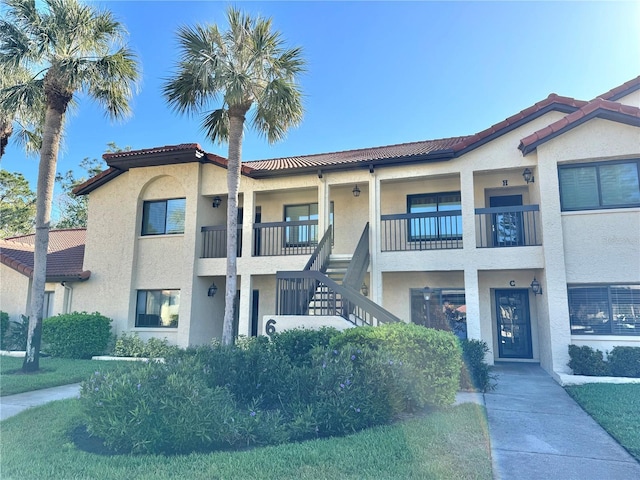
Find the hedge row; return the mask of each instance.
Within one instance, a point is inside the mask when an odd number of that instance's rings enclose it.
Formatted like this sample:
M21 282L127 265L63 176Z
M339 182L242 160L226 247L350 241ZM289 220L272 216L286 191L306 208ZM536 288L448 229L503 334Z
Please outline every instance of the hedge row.
M427 407L443 406L452 403L458 388L462 361L459 342L453 334L404 323L380 327L358 327L342 333L329 329L318 331L294 330L275 335L272 341L265 337L242 339L234 348L216 345L179 351L165 359L165 363L147 363L108 373L97 372L82 385L81 400L87 421L87 430L114 451L138 453L178 453L271 444L345 434L388 422L399 414Z
M640 347L627 347L617 346L613 348L611 352L606 352L606 360L602 351L593 349L588 346L583 346L569 345L569 349L570 361L568 365L572 370L575 375L598 376L612 376L640 378Z

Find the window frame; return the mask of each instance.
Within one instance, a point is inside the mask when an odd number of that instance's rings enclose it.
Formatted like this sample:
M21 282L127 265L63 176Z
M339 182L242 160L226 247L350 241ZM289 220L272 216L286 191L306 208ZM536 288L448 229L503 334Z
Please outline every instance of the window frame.
M449 301L445 297L462 296L465 300L464 306L466 304L466 294L465 289L461 287L455 288L438 288L432 289L428 307L424 298L424 293L422 288L410 288L409 297L410 295L410 315L412 323L422 324L422 322L415 322L413 305L414 297L419 297L425 308L430 308L432 312L435 306L444 313L445 303ZM444 330L453 332L460 340L467 339L467 317L466 312L453 315L447 315L439 321L446 321L448 326ZM431 319L431 313L428 319L432 320L431 325L424 325L430 328L442 329L442 323L439 327L437 318ZM457 307L452 312L458 312ZM437 297L437 303L434 301ZM435 311L432 315L435 315Z
M414 219L407 219L407 225L408 241L411 242L447 241L462 240L462 220L460 217L460 232L455 234L453 232L442 234L442 217L436 216L437 220L435 224L437 231L435 235L431 235L427 232L421 233L422 228L419 224L414 226ZM446 212L449 210L440 210L441 197L457 195L459 199L460 208L452 211L461 211L461 191L448 191L444 192L437 192L413 194L408 194L406 198L406 208L407 214L418 213L424 212L411 212L412 199L423 197L436 197L436 208L435 213ZM413 231L416 226L419 231L415 236Z
M284 247L305 247L317 245L319 238L317 226L315 230L315 239L313 233L312 228L309 228L311 234L308 240L293 242L289 241L291 229L295 228L300 229L304 226L290 227L285 225L285 230L283 238ZM309 203L289 204L283 205L283 222L285 223L301 220L287 220L287 208L302 207L306 206L307 208L309 219L304 221L319 220L319 213L316 213L316 218L312 220L311 207L314 204L319 211L318 202L307 202ZM332 227L334 224L334 202L331 200L330 205L329 222Z
M179 314L180 313L175 314L175 320L170 318L168 324L163 323L162 313L152 313L148 312L148 296L150 292L159 292L163 301L161 302L160 311L165 304L164 300L165 296L165 292L169 292L166 297L168 300L168 307L176 306L179 313L180 304L180 289L172 289L140 289L136 290L135 328L178 328L179 320ZM140 322L139 315L145 315L145 320L149 317L154 316L159 318L157 324L152 324L145 322ZM145 294L144 305L144 312L141 311L141 294ZM175 301L177 296L177 304Z
M55 297L55 291L50 291L46 290L44 293L43 315L43 319L49 318L53 316L53 309Z
M144 200L142 207L142 218L140 234L142 236L174 235L179 235L184 234L184 226L186 214L186 197L176 197L172 198L155 200ZM148 222L148 212L147 205L157 204L161 204L165 203L164 218L164 227L162 232L151 232L145 231L145 227ZM180 200L184 202L182 225L182 231L167 231L168 229L169 216L167 213L169 209L169 202Z
M637 177L639 186L638 189L640 193L640 158L632 158L632 159L605 161L600 161L581 163L558 165L558 181L560 194L561 212L583 211L607 209L634 208L640 207L640 201L633 203L606 205L603 204L601 175L600 172L600 167L606 166L631 164L636 166ZM567 170L592 167L595 169L597 195L598 199L598 205L583 207L566 207L563 201L563 185L561 175L562 170Z
M640 305L640 284L627 283L623 284L567 284L567 301L569 310L570 330L571 335L588 336L602 335L607 336L627 336L636 337L640 336L640 308L638 309L639 313L634 315L633 322L620 322L619 314L613 313L620 310L620 306L628 304L620 303L614 303L614 297L618 296L613 291L614 289L629 288L636 291L635 298L632 290L630 299L634 300L638 299L638 305ZM599 301L600 305L606 302L606 311L594 307L599 302L595 301L588 303L579 303L579 299L575 298L580 290L585 291L588 289L601 290ZM634 324L627 331L621 326L630 324ZM598 310L597 314L589 313ZM614 326L618 328L614 333ZM606 322L602 320L606 318Z

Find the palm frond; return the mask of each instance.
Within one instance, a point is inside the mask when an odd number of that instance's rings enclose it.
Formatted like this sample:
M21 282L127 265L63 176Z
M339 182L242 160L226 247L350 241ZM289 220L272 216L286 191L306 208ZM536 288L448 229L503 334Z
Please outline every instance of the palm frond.
M256 103L256 108L252 120L252 124L257 131L266 137L270 144L282 139L289 128L299 125L302 120L304 110L302 104L302 95L297 85L286 79L278 78L272 80L264 90L262 96Z
M208 138L215 142L221 143L227 141L229 137L229 120L228 111L225 109L217 109L205 115L202 122L201 126Z

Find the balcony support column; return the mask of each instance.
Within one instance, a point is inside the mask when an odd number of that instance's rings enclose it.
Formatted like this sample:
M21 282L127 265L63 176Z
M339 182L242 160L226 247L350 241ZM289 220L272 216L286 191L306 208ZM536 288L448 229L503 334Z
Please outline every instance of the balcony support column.
M481 340L483 339L481 328L478 271L476 268L465 268L464 273L464 287L467 321L467 338ZM491 338L490 331L485 338L485 340ZM491 347L491 342L487 340L487 344Z
M381 217L380 200L380 190L381 186L380 179L375 171L369 175L369 226L370 276L370 299L383 307L383 289L382 274L378 266L379 262L380 248Z
M476 244L475 211L474 190L474 172L469 169L461 170L460 177L461 203L462 217L463 249L467 251L476 251Z
M251 192L243 192L243 212L242 235L242 257L251 257L253 253L253 223L255 215L255 194L252 190Z
M329 214L330 216L330 208L329 187L326 176L318 179L318 229L317 236L318 240L323 237L323 236L330 224Z
M249 337L251 334L250 328L251 324L252 291L252 278L250 274L247 273L242 275L239 280L240 288L240 296L238 308L239 310L238 335L243 335Z

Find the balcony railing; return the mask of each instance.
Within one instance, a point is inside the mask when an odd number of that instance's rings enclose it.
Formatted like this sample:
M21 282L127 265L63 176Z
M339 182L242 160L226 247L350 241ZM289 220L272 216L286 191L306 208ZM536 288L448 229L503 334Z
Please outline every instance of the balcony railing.
M219 225L217 226L205 226L201 228L202 236L202 249L201 258L226 258L227 254L227 225ZM242 229L241 226L238 230L237 243L237 255L239 258L242 254Z
M381 215L381 251L404 251L444 249L457 249L462 248L462 222L461 209L441 212L416 213Z
M475 210L477 239L476 246L480 248L492 248L522 246L537 246L541 245L539 210L539 205L481 208Z
M268 223L257 223L253 225L254 235L254 241L253 256L273 256L296 255L309 255L314 251L318 242L318 220L308 220L306 221L272 222Z

